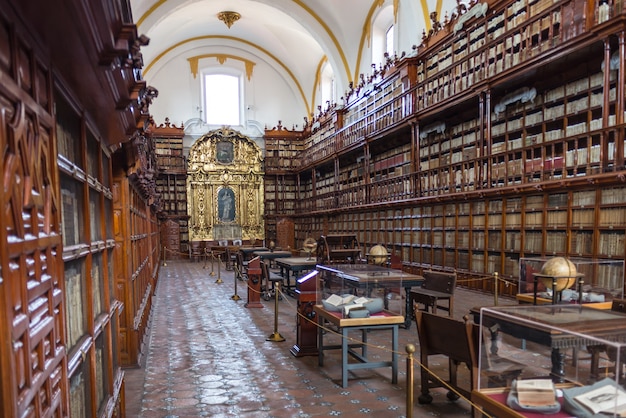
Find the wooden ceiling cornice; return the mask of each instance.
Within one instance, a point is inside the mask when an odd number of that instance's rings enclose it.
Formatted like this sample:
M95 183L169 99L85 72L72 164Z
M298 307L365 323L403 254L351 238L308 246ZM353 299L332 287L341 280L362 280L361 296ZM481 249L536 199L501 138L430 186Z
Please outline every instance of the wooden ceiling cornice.
M50 0L42 1L0 0L1 4L8 4L45 45L40 49L49 58L56 75L69 90L98 130L105 143L112 149L118 148L120 144L128 141L137 131L141 131L149 117L148 107L154 96L154 90L147 86L141 75L143 64L140 48L150 42L146 36L139 36L131 14L129 0Z

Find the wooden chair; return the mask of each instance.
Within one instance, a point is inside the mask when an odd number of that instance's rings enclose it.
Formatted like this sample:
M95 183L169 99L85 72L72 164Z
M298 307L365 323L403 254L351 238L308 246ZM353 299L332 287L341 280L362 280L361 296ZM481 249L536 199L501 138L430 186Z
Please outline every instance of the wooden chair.
M261 266L263 281L264 290L263 295L264 300L269 301L275 294L275 283L283 280L282 276L276 273L271 272L269 265L269 260L261 261ZM283 296L279 295L279 300L281 300Z
M248 261L244 260L243 254L241 251L237 251L234 255L235 257L235 261L233 267L235 271L235 275L236 279L240 279L243 280L247 278Z
M454 292L456 285L457 277L456 273L440 272L430 270L423 273L424 281L421 287L415 287L410 291L411 304L424 305L423 310L427 312L430 310L434 315L440 309L448 312L448 316L453 316L454 300ZM439 302L447 302L447 305L443 305Z
M433 399L429 392L430 388L443 387L449 387L447 397L451 400L458 399L457 392L469 399L473 389L477 387L479 371L478 366L479 362L480 326L474 323L467 317L463 321L422 311L415 305L414 311L420 345L421 379L421 395L417 398L420 404L430 403ZM482 351L486 355L483 359L482 372L487 382L487 386L494 387L505 387L520 375L525 365L499 358L486 350ZM440 355L447 356L449 361L449 378L435 378L429 365L429 356ZM458 366L464 363L470 372L469 387L458 386Z
M205 255L205 250L204 241L192 241L190 247L190 260L193 261L200 261Z
M424 312L415 306L414 311L420 347L421 377L421 395L417 398L420 404L431 403L433 399L429 392L430 388L443 387L440 380L434 377L429 367L429 357L435 355L443 355L449 358L449 378L443 381L467 398L471 397L471 391L475 385L477 365L474 360L478 357L473 343L472 324ZM457 369L460 364L464 364L469 368L471 384L469 388L462 388L458 386L457 377ZM458 399L458 395L454 391L448 390L447 397L452 400Z

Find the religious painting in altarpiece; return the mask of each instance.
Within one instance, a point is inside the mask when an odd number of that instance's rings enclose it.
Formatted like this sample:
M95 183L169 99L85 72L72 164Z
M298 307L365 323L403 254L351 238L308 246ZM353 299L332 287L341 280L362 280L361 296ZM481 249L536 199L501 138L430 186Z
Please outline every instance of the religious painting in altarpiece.
M210 132L198 139L191 147L188 158L187 187L190 241L253 239L264 239L263 208L263 186L262 155L261 150L252 139L234 130L225 127Z

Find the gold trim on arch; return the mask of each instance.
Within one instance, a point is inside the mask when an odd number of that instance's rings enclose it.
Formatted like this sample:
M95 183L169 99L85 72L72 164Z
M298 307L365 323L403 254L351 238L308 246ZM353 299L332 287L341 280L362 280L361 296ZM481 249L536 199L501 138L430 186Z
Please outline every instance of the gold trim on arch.
M253 72L253 69L256 64L253 62L244 58L238 56L226 54L205 54L196 56L187 58L190 64L190 69L195 79L197 77L199 65L199 60L206 58L216 58L219 64L223 65L228 58L244 62L245 67L247 79L250 80Z
M339 42L332 31L320 17L309 7L300 0L291 0L297 4L308 13L323 27L327 34L331 39L337 50L341 58L348 80L348 82L353 81L350 77L350 70L348 62L344 52ZM142 15L137 22L136 26L139 28L144 21L161 6L168 0L159 0Z
M315 76L315 80L312 95L312 105L315 105L316 95L317 88L321 86L321 73L323 66L328 60L326 56L324 56L320 61L317 67ZM310 117L313 117L313 114L310 114Z
M360 41L359 46L355 68L355 74L353 80L358 80L359 76L360 63L362 59L364 46L366 38L369 44L371 36L372 19L374 12L378 7L382 7L385 0L374 0L371 6L364 23ZM396 3L394 1L394 8L396 7ZM394 9L394 15L396 12Z
M267 50L253 43L243 39L230 36L216 35L205 35L187 39L179 42L169 47L160 53L151 63L147 65L143 72L144 77L148 73L152 66L164 56L178 47L188 43L204 39L225 39L232 40L236 42L241 42L259 50L276 62L286 71L291 78L298 89L305 105L307 114L311 114L311 104L307 102L307 100L303 90L299 82L289 68L281 61Z

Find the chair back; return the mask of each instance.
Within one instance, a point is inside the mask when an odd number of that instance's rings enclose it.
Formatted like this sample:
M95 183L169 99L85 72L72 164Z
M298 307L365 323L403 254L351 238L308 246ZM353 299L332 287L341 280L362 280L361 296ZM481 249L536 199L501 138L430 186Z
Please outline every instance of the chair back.
M626 299L613 299L612 303L611 310L617 312L626 313Z
M478 331L473 329L473 324L447 317L429 313L416 308L415 311L415 318L420 345L420 350L424 350L427 355L434 355L441 354L459 362L465 363L470 367L475 363L476 357L476 345L474 337Z
M445 293L453 295L456 285L457 277L456 273L442 272L429 270L423 272L424 281L422 285L422 288Z

